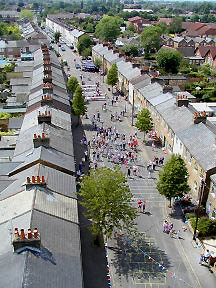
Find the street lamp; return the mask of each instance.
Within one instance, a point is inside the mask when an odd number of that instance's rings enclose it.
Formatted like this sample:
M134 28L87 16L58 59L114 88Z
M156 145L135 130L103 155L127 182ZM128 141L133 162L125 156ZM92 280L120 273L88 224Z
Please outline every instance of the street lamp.
M200 188L199 199L196 215L196 219L194 231L193 238L194 241L196 241L196 237L198 222L200 210L202 200L203 196L204 189L205 187L205 183L203 179L202 178Z

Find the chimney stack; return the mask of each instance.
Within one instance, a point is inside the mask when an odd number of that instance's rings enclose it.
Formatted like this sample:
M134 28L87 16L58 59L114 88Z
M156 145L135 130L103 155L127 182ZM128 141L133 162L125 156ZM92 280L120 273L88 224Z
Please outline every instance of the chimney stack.
M194 124L198 124L202 122L204 124L206 124L206 118L207 120L206 112L204 111L202 112L194 112Z
M32 176L32 183L35 184L35 176Z
M13 239L12 243L14 248L14 252L15 252L19 249L19 251L23 251L21 249L29 246L33 247L40 248L41 242L40 234L38 233L38 229L34 227L33 234L31 228L28 229L26 233L25 233L24 229L21 229L19 234L18 228L15 228L13 235Z
M173 87L169 85L164 85L163 89L163 93L168 93L168 92L172 93L173 89Z
M38 123L40 124L44 122L50 124L51 124L51 114L50 110L49 113L46 109L44 113L39 113L38 116Z
M49 147L49 142L50 140L48 136L43 132L42 131L42 136L38 135L35 139L34 137L33 140L34 148L37 148L41 146L48 147ZM41 123L43 122L38 122ZM48 115L47 117L49 117Z
M179 107L183 106L188 107L189 101L186 95L179 95L177 96L176 97L176 101L177 107Z

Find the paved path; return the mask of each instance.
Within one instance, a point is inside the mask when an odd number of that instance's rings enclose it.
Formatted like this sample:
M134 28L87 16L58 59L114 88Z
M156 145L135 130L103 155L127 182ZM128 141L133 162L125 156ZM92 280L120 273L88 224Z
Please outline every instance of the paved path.
M149 180L146 168L146 162L151 159L156 155L160 157L164 153L159 149L152 151L151 146L142 146L142 135L138 133L140 148L138 163L141 172L142 178L136 177L128 179L129 186L133 194L134 206L139 198L147 201L146 214L141 213L137 219L139 234L138 238L134 239L130 239L125 235L117 237L108 243L108 249L109 261L111 264L112 283L114 288L159 288L163 287L168 288L199 288L203 287L216 288L215 276L210 273L206 267L198 266L200 248L193 248L191 241L192 236L190 232L182 232L182 227L184 224L181 219L181 215L178 209L171 219L174 224L174 228L177 230L181 229L181 236L185 239L172 239L169 235L162 233L162 224L164 219L168 217L169 212L164 197L160 196L156 188L156 184L157 172L153 173L153 178ZM131 127L131 107L121 98L119 102L113 107L108 100L108 112L102 112L101 107L104 102L91 102L88 106L88 115L91 116L99 109L102 116L104 126L115 126L120 133L125 133L127 137L135 133L136 128ZM79 61L75 54L67 50L64 54L63 58L67 60L71 70L71 75L77 76L79 80L80 72L74 68L74 57ZM95 73L82 72L85 83L94 84L98 81L102 82L102 77ZM123 122L110 122L110 110L113 113L122 111L126 108L127 112L127 117L125 117ZM83 119L83 125L87 138L90 139L95 135L91 128L91 124L89 119ZM107 90L106 85L102 84L102 91L107 93L110 99L111 95ZM105 160L105 161L102 165L113 166Z

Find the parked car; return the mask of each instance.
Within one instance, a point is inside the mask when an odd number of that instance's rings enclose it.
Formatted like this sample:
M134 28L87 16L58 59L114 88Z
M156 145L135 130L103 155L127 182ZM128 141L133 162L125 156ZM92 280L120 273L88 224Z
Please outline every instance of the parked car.
M81 69L81 68L80 64L76 63L75 66L76 69Z
M66 51L65 47L63 45L61 48L61 51Z

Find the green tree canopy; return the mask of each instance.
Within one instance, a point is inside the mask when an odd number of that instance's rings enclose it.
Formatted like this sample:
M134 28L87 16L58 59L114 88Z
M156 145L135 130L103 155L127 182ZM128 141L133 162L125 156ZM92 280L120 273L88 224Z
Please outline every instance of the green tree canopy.
M157 57L156 57L159 67L168 73L172 73L174 74L178 72L181 62L183 59L181 53L173 49L165 48L161 48L157 54Z
M115 64L113 64L109 70L107 76L107 81L106 79L107 84L112 86L112 90L113 88L113 86L117 84L118 80L118 74L117 65Z
M88 35L84 35L80 37L78 43L77 48L80 55L82 55L82 54L85 49L89 49L89 47L91 51L91 46L93 42L92 41L91 37Z
M105 167L90 171L90 176L85 176L81 183L80 196L83 199L80 204L86 208L86 216L90 219L92 219L92 232L97 235L103 233L106 237L111 237L114 228L132 230L134 227L134 221L137 215L136 208L133 208L130 203L132 198L132 194L128 186L126 177L118 166L114 170Z
M102 60L99 58L95 58L94 63L98 69L99 68L102 66Z
M82 94L82 88L78 85L75 91L75 92L72 103L72 108L73 114L79 118L80 116L85 114L87 110L87 108L85 102L84 96Z
M12 118L12 115L10 113L4 112L0 112L0 119L7 119Z
M143 49L144 47L145 53L151 53L152 51L159 50L161 41L160 37L162 33L162 29L158 26L150 26L145 28L141 35L141 42Z
M87 23L85 30L85 31L89 33L93 33L95 30L93 23Z
M171 157L166 163L164 167L159 173L159 179L157 183L157 188L160 194L165 196L166 198L170 200L170 205L171 203L171 199L178 196L181 197L185 194L190 191L190 189L187 183L188 179L188 172L183 159L178 155L172 155Z
M56 43L58 43L61 36L61 33L58 31L54 33L54 38Z
M138 45L132 44L127 44L123 46L122 50L124 51L127 56L131 56L136 57L139 55L139 49Z
M74 93L76 89L79 84L79 83L76 77L75 76L71 76L68 81L67 83L67 87L70 93L74 94Z
M121 20L119 17L113 16L109 16L105 15L99 22L96 26L95 35L100 39L106 41L114 42L121 32L120 28Z
M170 25L169 28L169 33L178 33L182 32L182 18L180 17L176 17Z
M152 130L153 124L150 112L149 111L147 108L143 108L138 114L137 119L135 125L141 132L144 132L144 141L145 139L145 134Z
M32 21L33 17L33 13L29 10L28 9L25 9L21 10L20 14L20 18L22 19L26 19L25 18L29 20L30 21Z

